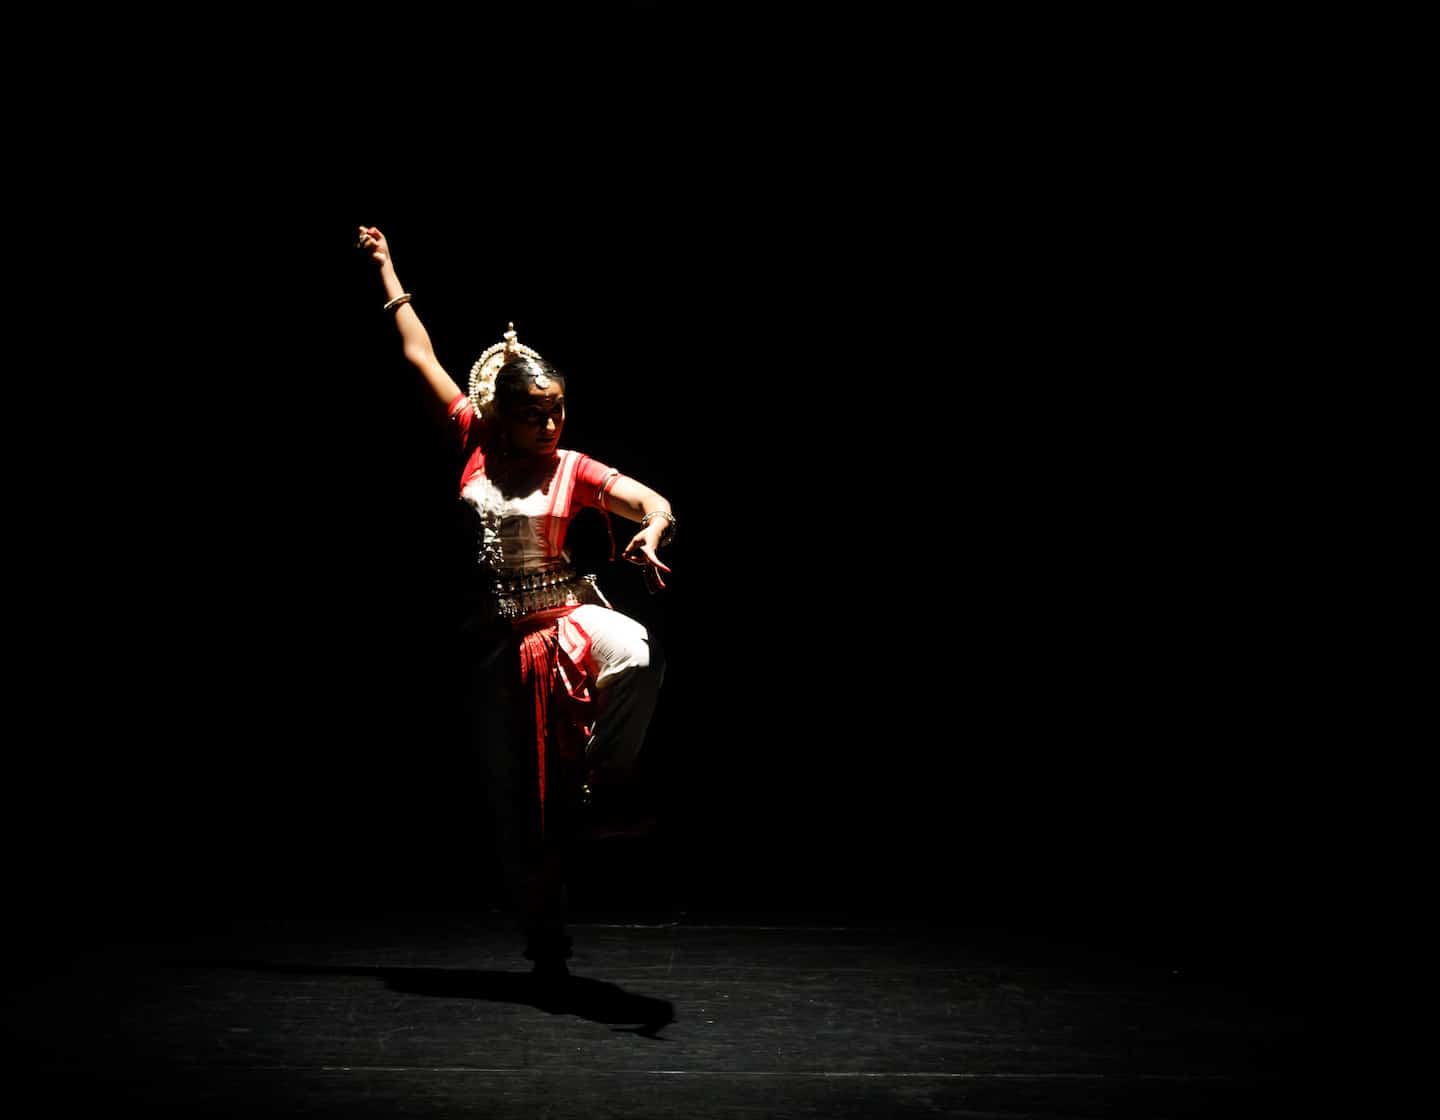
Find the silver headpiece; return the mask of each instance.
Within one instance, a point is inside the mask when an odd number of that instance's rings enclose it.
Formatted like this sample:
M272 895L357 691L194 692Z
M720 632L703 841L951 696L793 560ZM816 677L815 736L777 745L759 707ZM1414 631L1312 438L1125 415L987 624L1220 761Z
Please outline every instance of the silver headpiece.
M531 348L518 343L514 323L510 322L501 342L486 349L472 367L470 374L468 396L478 413L488 415L494 399L496 376L506 361L515 356L525 356L541 362L541 356ZM550 380L542 374L535 377L535 383L541 390L548 386Z

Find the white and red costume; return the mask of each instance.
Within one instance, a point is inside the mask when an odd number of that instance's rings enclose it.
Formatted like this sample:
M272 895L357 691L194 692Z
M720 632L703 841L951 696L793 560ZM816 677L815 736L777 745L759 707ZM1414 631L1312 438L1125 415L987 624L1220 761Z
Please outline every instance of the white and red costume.
M463 456L459 493L476 532L468 631L478 672L472 682L481 738L490 763L492 811L498 816L502 860L533 863L550 844L550 826L568 828L581 784L590 775L627 773L640 749L664 671L645 627L610 607L592 577L576 575L564 542L572 519L586 507L609 514L606 498L621 473L578 452L558 449L550 460L525 460L520 477L501 463L490 430L467 396L459 395L449 404L449 421Z

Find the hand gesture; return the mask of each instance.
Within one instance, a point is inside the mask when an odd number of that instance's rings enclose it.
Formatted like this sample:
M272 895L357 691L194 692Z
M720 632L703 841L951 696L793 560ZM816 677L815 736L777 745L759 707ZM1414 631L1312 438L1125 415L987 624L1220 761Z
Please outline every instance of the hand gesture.
M660 572L668 573L672 570L660 560L656 552L660 538L664 531L664 524L657 520L636 533L627 544L622 553L623 558L632 563L643 566L646 585L652 593L666 587Z
M371 258L376 264L383 266L389 258L389 252L388 243L382 233L375 227L358 226L358 237L355 248L368 251Z

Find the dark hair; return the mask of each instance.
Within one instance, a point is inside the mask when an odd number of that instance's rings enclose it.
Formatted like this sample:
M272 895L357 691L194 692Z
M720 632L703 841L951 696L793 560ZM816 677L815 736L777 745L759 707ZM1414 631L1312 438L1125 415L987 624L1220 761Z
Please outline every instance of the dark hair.
M566 387L566 377L544 360L518 355L508 359L497 372L495 383L495 405L498 412L512 413L529 402L529 386L537 376L544 376L559 383L563 392Z

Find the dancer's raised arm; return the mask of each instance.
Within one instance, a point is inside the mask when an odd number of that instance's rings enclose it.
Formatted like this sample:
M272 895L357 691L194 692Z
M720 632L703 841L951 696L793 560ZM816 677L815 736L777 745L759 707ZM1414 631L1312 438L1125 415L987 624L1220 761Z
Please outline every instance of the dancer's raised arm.
M388 243L383 234L375 227L359 226L356 247L368 252L371 259L378 266L385 294L384 307L393 315L402 340L404 356L420 371L444 407L454 400L462 391L437 359L428 333L410 302L410 297L398 279Z

